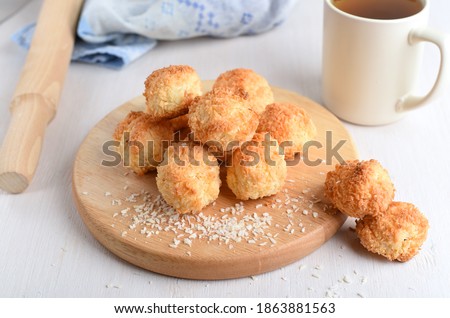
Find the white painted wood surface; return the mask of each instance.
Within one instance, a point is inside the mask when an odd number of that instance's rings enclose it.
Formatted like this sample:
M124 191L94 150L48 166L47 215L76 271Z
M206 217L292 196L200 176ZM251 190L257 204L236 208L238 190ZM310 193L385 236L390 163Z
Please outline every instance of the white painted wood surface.
M144 79L152 70L171 64L190 64L197 70L203 79L212 79L225 70L237 67L252 68L266 77L272 85L292 90L320 102L322 9L322 1L300 0L287 22L271 32L257 36L223 40L205 38L175 42L162 42L153 51L120 72L81 64L71 64L56 118L48 128L40 164L33 182L25 193L18 195L0 194L0 297L119 297L323 297L330 295L345 297L450 297L450 257L449 240L450 166L447 161L450 154L450 92L439 101L413 112L402 121L388 126L368 128L345 124L353 136L363 159L376 158L388 169L397 189L396 199L413 202L427 215L431 226L428 238L420 254L408 263L389 262L365 251L349 228L355 223L348 220L335 237L317 251L296 263L275 271L255 277L221 281L193 281L161 276L130 265L111 254L94 239L82 222L73 204L71 190L71 173L74 156L81 142L91 128L110 111L127 100L141 93ZM27 54L8 39L15 30L36 19L41 1L35 0L0 26L0 138L4 137L10 117L8 107ZM450 1L434 0L432 4L430 25L450 34ZM419 89L426 92L434 79L438 64L438 51L428 46ZM348 283L341 282L345 276Z

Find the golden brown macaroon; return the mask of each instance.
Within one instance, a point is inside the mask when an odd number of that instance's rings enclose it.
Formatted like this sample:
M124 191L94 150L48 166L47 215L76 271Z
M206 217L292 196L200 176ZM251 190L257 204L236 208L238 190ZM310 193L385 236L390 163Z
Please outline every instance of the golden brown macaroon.
M228 151L230 146L239 146L239 143L251 140L255 132L258 125L258 115L249 108L245 106L245 100L240 96L230 93L229 91L217 89L195 99L189 110L189 120L188 124L196 139L204 143L211 141L216 143L221 146L223 151Z
M352 217L361 218L367 215L375 215L386 211L394 196L395 189L386 169L383 168L379 162L375 160L365 161L354 160L342 165L336 165L335 170L328 172L325 183L325 194L338 209L343 213Z
M419 252L420 248L426 239L429 226L427 218L412 204L401 202L392 202L387 211L380 215L367 215L362 219L357 221L356 229L356 233L359 238L362 245L371 252L379 254L390 260L396 260L401 262L405 262L409 260Z
M238 69L234 69L221 74L216 80L213 86L213 89L226 89L230 90L234 93L245 97L247 105L259 115L264 111L267 105L274 102L273 92L266 79L252 70L249 69L239 68Z
M173 138L173 132L187 125L187 119L185 115L169 121L163 121L155 123L149 115L143 112L137 112L131 111L118 125L113 136L115 140L120 142L118 149L121 155L122 161L124 165L130 168L138 175L143 175L151 170L155 170L158 163L162 161L162 157L164 149Z
M301 153L305 143L312 140L317 133L315 125L305 110L293 104L287 103L274 103L267 106L265 111L261 115L257 132L269 132L278 142L285 152L285 158L289 160L293 159L296 153ZM292 145L289 144L290 141Z
M148 76L145 82L145 88L144 95L146 99L146 111L154 121L158 121L162 119L170 119L187 113L189 105L193 98L202 94L202 87L201 80L198 75L192 67L185 65L176 65L156 70Z
M229 187L239 200L257 199L275 194L282 190L287 174L287 167L283 155L279 154L279 149L278 144L275 139L271 138L269 134L255 134L251 142L245 143L233 152L232 165L227 168L227 183ZM267 135L267 140L264 139Z
M194 146L187 143L181 143L174 146L170 146L166 151L164 155L164 162L158 166L157 171L156 183L159 191L166 202L182 214L187 213L197 213L218 198L221 183L220 176L220 169L216 158L208 154L204 150L202 146Z

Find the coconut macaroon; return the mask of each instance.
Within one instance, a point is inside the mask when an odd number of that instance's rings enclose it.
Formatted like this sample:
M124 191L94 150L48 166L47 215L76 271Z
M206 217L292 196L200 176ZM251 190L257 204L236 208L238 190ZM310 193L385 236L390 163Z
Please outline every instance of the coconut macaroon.
M261 114L265 109L267 105L274 102L273 92L266 79L252 70L249 69L239 68L222 73L216 80L213 86L213 89L226 89L230 90L235 94L245 97L247 105L258 114Z
M192 146L187 142L168 147L164 155L164 162L157 169L157 174L156 181L157 187L165 201L181 214L190 213L197 213L218 198L221 183L220 176L220 169L216 158L205 151L201 145Z
M195 99L189 110L189 119L188 124L196 139L204 143L211 142L218 143L224 152L228 151L230 147L240 146L238 144L252 139L258 125L258 115L245 105L245 101L243 97L233 94L226 90L217 89Z
M202 87L201 80L196 72L192 67L185 65L176 65L156 70L148 76L145 82L145 89L144 94L146 101L146 111L154 121L173 118L187 113L189 105L193 98L202 94Z
M124 166L131 168L137 175L143 175L148 172L156 169L156 167L162 160L164 149L172 139L174 131L186 126L188 119L182 116L171 121L164 121L155 123L149 115L143 112L136 112L132 111L119 123L114 133L113 138L121 143L118 147Z
M422 245L426 239L429 226L427 218L412 204L401 202L392 202L388 209L381 215L367 215L362 219L357 221L356 228L356 233L359 238L362 245L371 252L379 254L390 260L396 260L402 262L406 262L415 256L419 251Z
M293 104L287 103L272 103L266 107L266 109L261 115L257 132L269 132L278 142L284 150L285 157L289 160L293 159L296 153L301 153L305 143L312 140L317 133L315 125L305 110Z
M276 194L281 191L286 179L287 173L287 168L284 156L280 154L278 144L275 139L271 138L269 134L255 134L251 142L245 143L239 148L234 151L232 157L232 165L227 168L227 183L229 187L239 200L256 199Z
M394 197L395 188L386 169L383 168L379 162L375 160L365 161L354 160L342 165L336 165L335 170L328 172L325 183L325 196L331 200L335 207L345 214L352 217L361 218L367 215L375 215L385 212L392 201Z

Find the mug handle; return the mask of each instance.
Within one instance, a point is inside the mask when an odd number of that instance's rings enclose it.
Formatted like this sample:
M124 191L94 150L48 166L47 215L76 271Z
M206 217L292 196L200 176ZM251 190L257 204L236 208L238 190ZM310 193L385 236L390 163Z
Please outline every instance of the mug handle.
M410 32L408 40L410 45L414 45L421 42L429 42L435 44L438 48L440 52L441 58L439 70L435 83L429 93L424 96L418 96L407 94L399 99L396 106L396 111L401 112L411 110L421 106L437 97L450 83L450 65L448 65L450 57L450 37L443 33L429 28L419 28L421 29L416 29Z

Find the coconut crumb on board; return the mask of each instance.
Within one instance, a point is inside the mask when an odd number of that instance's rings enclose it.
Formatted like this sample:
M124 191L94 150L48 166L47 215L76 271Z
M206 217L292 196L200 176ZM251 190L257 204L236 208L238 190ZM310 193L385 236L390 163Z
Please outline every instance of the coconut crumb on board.
M202 213L195 215L180 215L162 199L159 195L154 198L148 193L144 193L142 197L142 202L136 202L140 194L132 194L127 197L126 202L140 203L121 210L120 213L115 212L114 217L121 216L124 218L131 218L131 223L128 227L133 230L148 237L156 235L161 231L168 232L173 232L177 238L188 237L183 239L184 245L191 247L195 240L202 239L209 241L216 241L221 244L225 243L230 250L234 248L232 242L239 242L246 241L250 243L257 243L261 246L265 246L269 242L275 245L276 241L265 235L271 224L272 218L271 214L267 212L260 214L254 213L246 214L243 202L239 202L233 206L225 208L219 210L230 214L222 215L220 218L214 215L207 216ZM168 245L172 248L179 248L179 240L176 239Z
M136 234L142 235L146 243L155 239L161 241L160 233L171 233L177 240L167 243L168 247L174 249L181 248L182 253L194 246L196 241L204 241L224 246L229 250L235 249L237 243L245 243L262 248L271 248L277 245L279 241L276 237L280 234L280 230L284 230L284 237L289 236L298 237L304 235L312 224L306 221L318 217L318 212L310 210L313 208L325 211L326 206L314 194L311 188L305 188L293 196L287 187L275 196L260 203L256 203L253 207L261 212L248 211L243 201L229 206L221 206L215 201L210 205L215 211L211 214L182 215L166 203L160 194L151 194L144 190L126 194L121 198L111 198L111 206L126 206L112 214L116 221L115 226L122 236ZM282 218L277 218L280 224L273 224L273 213ZM119 225L127 225L127 232L122 229ZM105 192L105 197L112 197L111 192ZM297 182L292 179L290 183ZM129 188L125 185L124 190Z
M111 201L111 205L114 206L120 206L122 205L122 201L119 199L114 199Z

